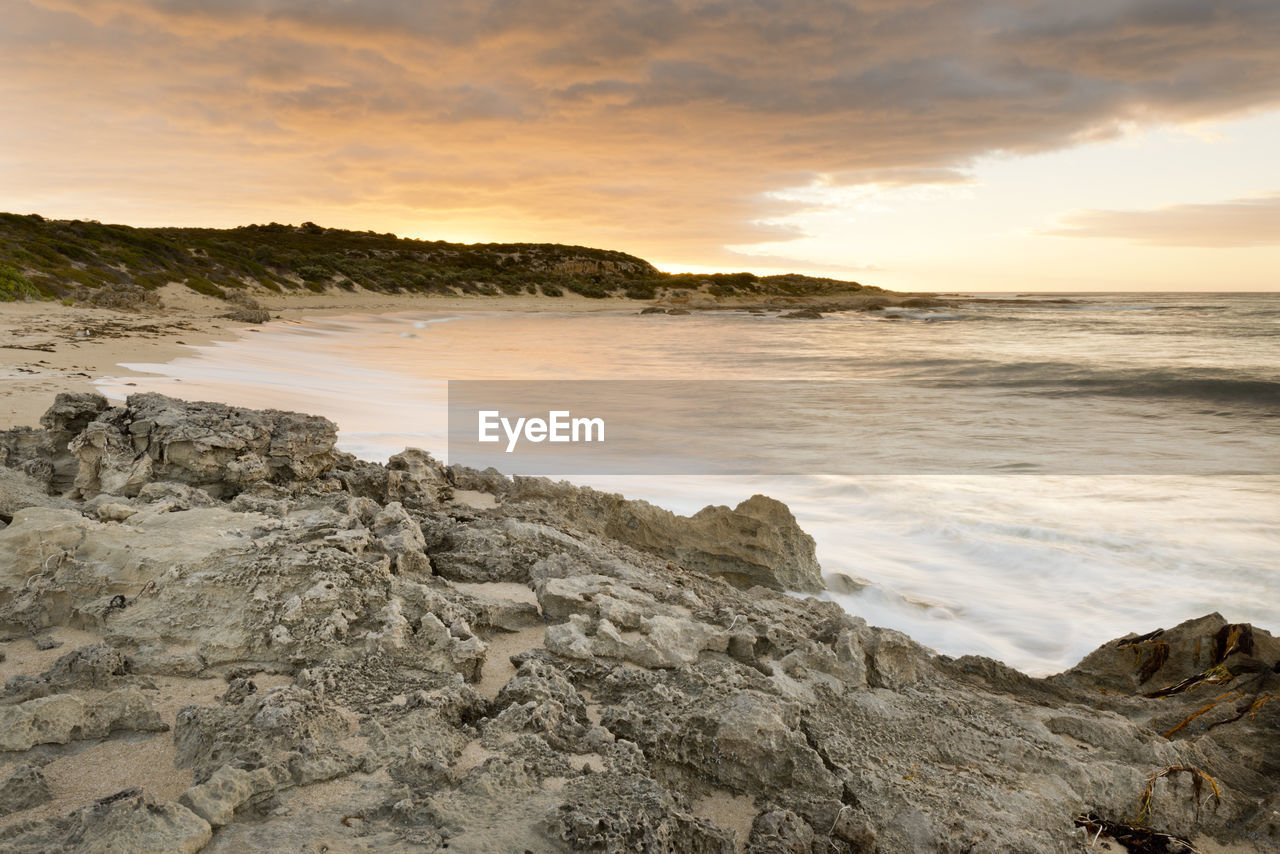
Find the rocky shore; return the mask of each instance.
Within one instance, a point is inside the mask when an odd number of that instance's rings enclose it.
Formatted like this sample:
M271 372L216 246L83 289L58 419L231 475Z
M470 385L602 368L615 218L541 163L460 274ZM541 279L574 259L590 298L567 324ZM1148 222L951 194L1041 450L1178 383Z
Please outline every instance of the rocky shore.
M857 852L1280 851L1280 643L1264 630L1213 615L1108 643L1066 673L1037 680L986 658L937 656L898 632L870 626L830 602L786 594L824 588L813 544L784 505L762 496L682 518L648 504L562 483L445 466L413 449L378 466L335 450L336 426L319 417L136 395L120 408L93 394L60 393L38 428L0 432L0 811L0 852L544 852Z

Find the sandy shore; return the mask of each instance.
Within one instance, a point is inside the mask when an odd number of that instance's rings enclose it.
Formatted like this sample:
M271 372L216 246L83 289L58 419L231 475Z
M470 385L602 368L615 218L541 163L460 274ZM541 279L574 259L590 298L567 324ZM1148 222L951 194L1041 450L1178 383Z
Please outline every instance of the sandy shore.
M253 325L236 322L222 317L235 306L194 293L182 286L170 286L162 291L163 311L138 313L63 305L55 302L0 303L0 430L15 426L35 426L56 392L90 390L96 377L132 375L121 363L166 362L185 354L189 347L232 338L259 328ZM255 294L255 298L279 320L329 315L407 311L599 311L640 306L635 301L622 299L590 299L575 295L556 298L524 295L503 297L398 295L362 291L351 293Z

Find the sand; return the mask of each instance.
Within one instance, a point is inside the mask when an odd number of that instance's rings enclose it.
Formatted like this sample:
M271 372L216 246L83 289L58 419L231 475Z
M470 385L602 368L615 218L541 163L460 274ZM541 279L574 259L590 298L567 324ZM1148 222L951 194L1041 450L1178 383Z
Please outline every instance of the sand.
M58 391L94 391L93 380L103 376L135 376L120 363L163 363L188 353L190 347L252 334L261 327L222 318L234 305L189 291L185 286L171 285L160 292L164 309L150 314L62 305L56 302L0 303L0 429L35 425ZM261 291L253 295L279 321L345 314L435 311L591 312L643 307L643 303L625 299L589 299L575 294L557 298L541 296L457 296L391 295L359 290L352 292L277 294Z
M173 735L178 710L187 705L212 705L228 688L223 678L195 678L151 676L155 689L143 688L146 697L170 729L159 733L129 733L102 740L74 741L65 745L47 745L34 751L49 760L42 768L53 794L53 799L37 806L0 817L0 827L65 814L124 789L137 786L158 801L173 801L194 782L191 770L176 768ZM49 650L37 650L32 639L23 638L0 644L5 660L0 665L0 682L18 674L36 676L60 657L80 647L103 642L101 635L58 625L45 633L61 645ZM72 693L88 700L106 693L97 689L81 689ZM0 770L0 778L12 769L4 765Z

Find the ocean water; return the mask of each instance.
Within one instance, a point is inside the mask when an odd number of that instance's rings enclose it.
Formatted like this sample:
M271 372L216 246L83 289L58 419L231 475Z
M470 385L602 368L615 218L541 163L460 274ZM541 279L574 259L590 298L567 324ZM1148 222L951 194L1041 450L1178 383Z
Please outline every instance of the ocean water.
M885 435L911 436L921 448L983 444L1027 463L961 466L955 473L934 474L894 449L842 437L839 414L790 419L778 452L804 456L786 475L588 474L568 478L690 514L706 504L734 504L759 491L785 501L815 540L824 571L854 578L856 592L824 594L874 624L897 628L944 654L987 654L1036 675L1060 671L1107 639L1219 610L1226 618L1280 630L1280 295L1134 295L1003 298L945 310L906 310L796 322L736 312L641 317L633 307L588 313L453 312L331 317L269 324L163 365L128 365L148 376L101 379L100 388L115 399L139 391L324 414L339 423L342 448L379 461L410 445L444 456L447 438L447 380L760 380L762 418L783 418L789 397L769 394L769 382L872 380L894 399L908 402L947 392L948 407L884 405L870 413ZM704 440L698 454L741 454L743 449ZM645 401L636 399L628 417L646 418Z

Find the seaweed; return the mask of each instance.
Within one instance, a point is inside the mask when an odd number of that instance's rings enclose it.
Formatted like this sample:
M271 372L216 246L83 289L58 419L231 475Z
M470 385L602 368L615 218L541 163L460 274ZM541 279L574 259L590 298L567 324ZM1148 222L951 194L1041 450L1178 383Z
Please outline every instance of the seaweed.
M1193 713L1171 729L1162 734L1163 738L1170 739L1192 722L1221 705L1231 700L1242 696L1239 692L1232 691L1219 696ZM1233 719L1238 720L1243 714Z
M1103 836L1121 844L1132 854L1200 854L1189 841L1180 837L1142 827L1111 821L1091 813L1074 818L1074 824L1091 835L1094 841Z
M1215 636L1215 664L1220 664L1229 656L1238 653L1248 656L1252 656L1255 650L1252 625L1246 624L1229 624L1222 627Z
M1181 774L1189 774L1192 779L1192 802L1194 806L1196 819L1198 821L1204 785L1207 783L1211 790L1216 805L1221 804L1221 792L1216 780L1210 775L1194 766L1184 765L1170 765L1150 775L1139 800L1139 808L1135 825L1144 826L1151 816L1155 785L1159 780L1167 777L1171 779Z
M1225 684L1235 678L1234 674L1222 664L1217 664L1202 672L1186 678L1175 684L1155 691L1145 693L1143 696L1147 698L1161 698L1183 693L1201 684Z
M1258 694L1250 703L1240 705L1235 716L1211 723L1206 727L1206 731L1222 725L1239 721L1247 714L1251 719L1255 718L1258 711L1269 702L1276 698L1276 694Z
M1165 630L1160 628L1139 636L1128 638L1123 638L1115 642L1117 648L1124 649L1139 645L1162 636Z
M1140 660L1139 673L1139 684L1145 684L1161 669L1168 660L1170 649L1169 645L1161 641L1150 641L1150 655L1144 660Z

